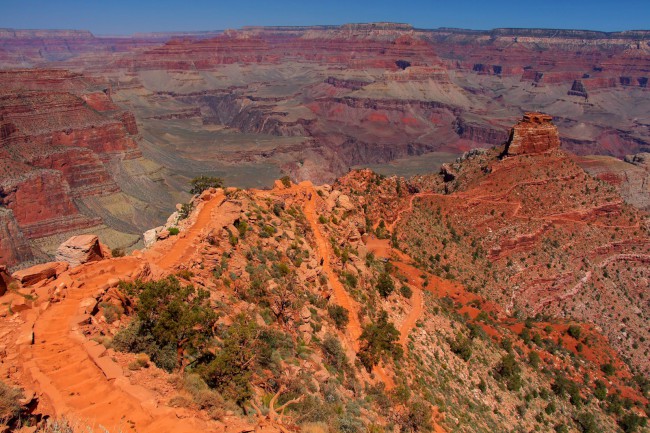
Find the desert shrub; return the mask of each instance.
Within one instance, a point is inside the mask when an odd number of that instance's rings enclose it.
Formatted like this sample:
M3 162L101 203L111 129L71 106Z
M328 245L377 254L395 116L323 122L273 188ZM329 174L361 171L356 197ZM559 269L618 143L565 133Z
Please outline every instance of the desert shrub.
M123 308L117 305L113 304L109 302L102 302L99 306L106 321L106 322L110 324L117 320L121 318L121 316L124 312Z
M284 187L289 188L291 187L291 180L289 176L283 176L280 180Z
M608 363L601 365L601 370L608 376L613 375L616 371L616 370L613 364L609 363Z
M238 314L232 324L220 334L221 341L220 348L216 351L213 359L205 365L200 366L198 370L201 376L210 387L215 389L225 398L235 402L240 406L252 396L252 391L250 383L260 338L260 330L255 321L243 314Z
M606 399L607 398L608 390L604 382L600 380L596 380L595 383L594 395L597 399L602 401Z
M339 305L329 305L328 308L328 313L334 322L337 328L342 329L346 327L349 322L349 313L347 309Z
M530 366L536 369L539 366L541 359L539 355L536 351L532 350L528 353L528 362Z
M400 334L392 323L388 321L388 314L383 310L379 315L377 321L369 324L365 326L360 337L361 343L361 348L358 354L360 361L369 373L373 366L377 365L383 356L391 356L396 360L400 359L403 354L403 348L398 344Z
M112 257L116 258L119 257L123 257L125 256L125 252L124 249L120 248L115 248L111 250L111 253Z
M551 387L555 394L559 396L564 396L568 394L570 401L574 406L579 407L582 405L582 399L580 393L580 386L575 382L569 379L562 373L558 372L555 376L554 381Z
M0 382L0 424L7 424L11 421L19 416L21 407L19 401L22 398L22 394L20 390L13 388L1 381Z
M243 239L249 229L249 227L246 221L242 220L238 220L235 224L239 234L239 237Z
M180 364L182 368L187 362L203 355L212 336L212 329L217 317L210 306L208 291L195 289L192 285L182 286L177 278L171 276L162 280L147 282L122 283L121 289L129 294L138 296L135 308L136 317L128 327L117 334L113 343L118 350L147 354L156 365L170 372Z
M347 357L345 351L340 342L335 336L328 334L325 338L322 343L322 349L324 358L326 363L330 365L337 370L340 370L346 366L348 362Z
M587 412L581 412L576 418L576 423L580 432L585 433L597 433L602 431L596 420L594 414Z
M465 361L467 361L471 358L472 352L472 346L471 341L459 333L454 340L449 341L450 347L453 353L455 354Z
M581 334L581 330L580 326L574 325L570 325L567 331L568 335L569 335L575 339L579 339Z
M223 187L223 179L217 177L199 176L190 180L190 194L200 194L204 191L210 188L219 188Z
M185 203L181 205L181 209L179 211L179 217L180 219L184 219L188 218L191 213L193 209L194 205L193 203Z
M639 416L639 415L631 411L623 416L618 422L619 425L624 432L628 433L632 433L637 431L639 427L647 427L647 418Z
M408 299L410 299L411 298L413 293L411 288L406 285L402 285L400 288L400 294L404 297Z
M171 227L167 229L169 230L168 231L171 236L173 236L178 235L180 232L179 228L175 227Z
M414 432L427 431L431 431L433 427L431 423L432 415L430 405L423 401L417 400L408 405L408 411L405 420L402 424L402 431Z
M521 368L517 362L514 353L508 353L501 358L501 360L494 370L494 377L506 383L508 390L513 391L517 391L522 387Z
M384 271L379 276L376 286L376 288L382 297L386 298L393 292L395 288L393 280L388 272Z
M343 274L344 278L344 282L347 287L350 288L356 288L358 284L358 280L357 276L350 272L344 272ZM344 253L347 254L347 250L345 250ZM348 260L344 260L344 262L346 261ZM343 256L342 259L343 261Z

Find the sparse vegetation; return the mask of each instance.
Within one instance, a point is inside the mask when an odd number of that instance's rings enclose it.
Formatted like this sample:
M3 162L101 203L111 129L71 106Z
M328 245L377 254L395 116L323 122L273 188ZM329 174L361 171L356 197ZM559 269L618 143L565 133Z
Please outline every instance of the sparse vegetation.
M190 188L189 192L193 195L200 194L206 190L212 188L223 188L223 179L216 177L203 176L199 176L190 180Z

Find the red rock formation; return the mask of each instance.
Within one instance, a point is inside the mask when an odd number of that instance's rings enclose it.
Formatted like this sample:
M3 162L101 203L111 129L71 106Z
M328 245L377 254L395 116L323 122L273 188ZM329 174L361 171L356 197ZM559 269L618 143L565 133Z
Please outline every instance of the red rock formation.
M0 184L0 204L12 210L15 218L23 234L29 239L34 239L74 230L91 227L99 224L102 220L89 218L79 212L71 198L70 187L63 177L62 173L54 170L37 170L27 169L16 178L4 178Z
M47 279L54 278L64 272L68 269L68 264L63 262L49 262L30 267L16 272L11 276L25 286L30 286Z
M1 217L7 223L0 244L0 262L10 266L34 258L32 251L25 241L96 226L102 222L100 218L82 214L73 200L121 192L109 170L110 161L136 158L142 156L135 142L138 131L134 116L117 108L110 97L109 87L98 80L62 70L14 70L0 72L0 204L5 210Z
M531 113L524 114L523 119L516 124L510 131L510 136L505 148L504 153L508 155L515 155L539 153L552 149L560 147L560 138L556 127L552 123L552 117L541 113Z

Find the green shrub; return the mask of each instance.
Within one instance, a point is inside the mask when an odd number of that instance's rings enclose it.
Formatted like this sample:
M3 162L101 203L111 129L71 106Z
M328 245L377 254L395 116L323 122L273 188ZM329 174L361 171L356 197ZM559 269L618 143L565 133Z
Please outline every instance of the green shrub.
M179 234L180 232L179 228L175 227L171 227L167 229L169 230L168 231L171 236L175 236Z
M113 343L117 349L137 353L146 353L156 365L169 371L179 366L183 367L190 360L201 356L206 350L212 335L212 329L216 319L216 315L210 306L208 292L201 289L197 290L192 285L182 286L177 278L171 276L162 280L147 282L122 283L121 288L129 294L138 296L135 308L136 317L128 327L117 334Z
M280 180L284 187L289 188L291 187L291 180L289 176L283 176Z
M214 358L206 365L201 366L198 370L201 376L210 387L214 388L225 398L236 402L240 406L252 396L252 391L250 383L255 359L258 357L258 353L260 338L260 330L255 321L243 314L239 314L221 336L222 341L220 347L215 353Z
M625 433L631 433L636 432L639 427L647 427L647 418L640 416L632 411L630 411L623 416L618 422L619 426L622 428Z
M349 311L345 308L339 305L329 305L328 308L328 313L330 317L331 317L335 324L338 329L344 329L349 322Z
M384 271L379 276L376 286L376 288L382 297L386 298L393 292L395 288L393 280L388 272Z
M406 285L402 285L400 288L400 294L407 299L409 299L411 298L413 293L411 288Z
M579 339L581 334L581 330L580 326L574 325L570 325L567 331L568 335L569 335L575 339Z
M111 250L111 254L113 258L123 257L125 256L125 252L124 249L120 248L115 248Z
M596 380L595 383L594 395L597 399L602 401L606 399L608 394L608 390L604 382L600 380Z
M530 366L536 369L537 369L540 363L541 359L539 355L536 351L532 350L528 353L528 362Z
M360 337L361 348L358 354L360 360L368 372L372 371L372 367L378 364L382 356L388 355L393 357L393 359L398 360L403 356L403 349L398 343L400 334L393 324L388 321L388 314L383 310L379 315L376 323L371 323L365 326Z
M181 205L181 209L179 211L179 217L180 219L184 219L188 218L191 213L193 209L194 205L193 203L185 203Z
M613 364L609 363L608 363L601 365L601 370L608 376L615 374L616 370Z
M596 421L595 417L592 413L586 412L581 412L576 418L576 423L578 427L580 432L585 433L597 433L602 432L602 430Z
M471 341L465 337L459 332L455 339L449 342L452 352L458 356L465 361L467 361L471 358L472 352L472 346Z
M509 391L517 391L522 387L521 368L517 362L514 353L509 353L503 356L499 364L495 368L494 373L494 377L505 382Z
M196 194L200 194L204 191L210 188L219 188L223 187L223 179L217 177L199 176L192 179L190 182L191 187L189 192L194 195Z
M335 336L328 334L322 342L322 349L325 362L333 367L337 370L340 370L347 366L348 360L345 351L340 342Z

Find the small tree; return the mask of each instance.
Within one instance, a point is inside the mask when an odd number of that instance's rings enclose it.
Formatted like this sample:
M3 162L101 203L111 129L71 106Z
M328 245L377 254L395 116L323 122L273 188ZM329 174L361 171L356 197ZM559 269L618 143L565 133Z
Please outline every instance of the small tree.
M378 291L382 297L386 298L393 292L395 288L393 280L388 272L384 271L379 276L378 283L377 281L376 287Z
M495 377L506 382L507 388L512 391L517 391L522 387L521 368L517 362L514 353L508 353L502 357L500 362L495 369L494 373Z
M196 194L200 194L204 191L210 188L219 188L223 187L223 179L218 177L198 176L190 181L191 188L189 192L194 195Z
M190 363L190 357L198 358L207 350L207 346L212 336L212 329L216 320L216 315L209 305L209 292L195 289L192 285L182 286L176 277L171 276L161 280L144 283L140 281L127 284L122 284L121 288L131 295L137 295L138 299L135 308L136 318L129 327L116 336L116 347L136 353L145 352L160 367L169 370L179 366L181 371ZM175 352L176 356L171 355L170 351Z
M328 311L329 315L335 323L335 324L338 329L342 329L346 327L349 322L349 313L347 309L339 305L328 305Z
M382 356L386 355L390 355L395 359L400 359L403 354L403 349L398 343L400 334L392 323L388 321L388 314L383 310L379 315L378 320L365 326L360 337L361 343L361 348L358 354L360 361L369 373L374 366L378 364Z
M567 331L568 335L569 335L575 339L579 339L581 335L581 330L580 326L574 325L570 325Z
M255 360L259 355L259 346L261 331L255 321L243 314L238 314L232 324L221 336L221 345L220 350L216 351L214 358L211 362L200 369L200 374L209 386L214 388L226 398L234 401L241 405L252 397L252 391L250 383Z

